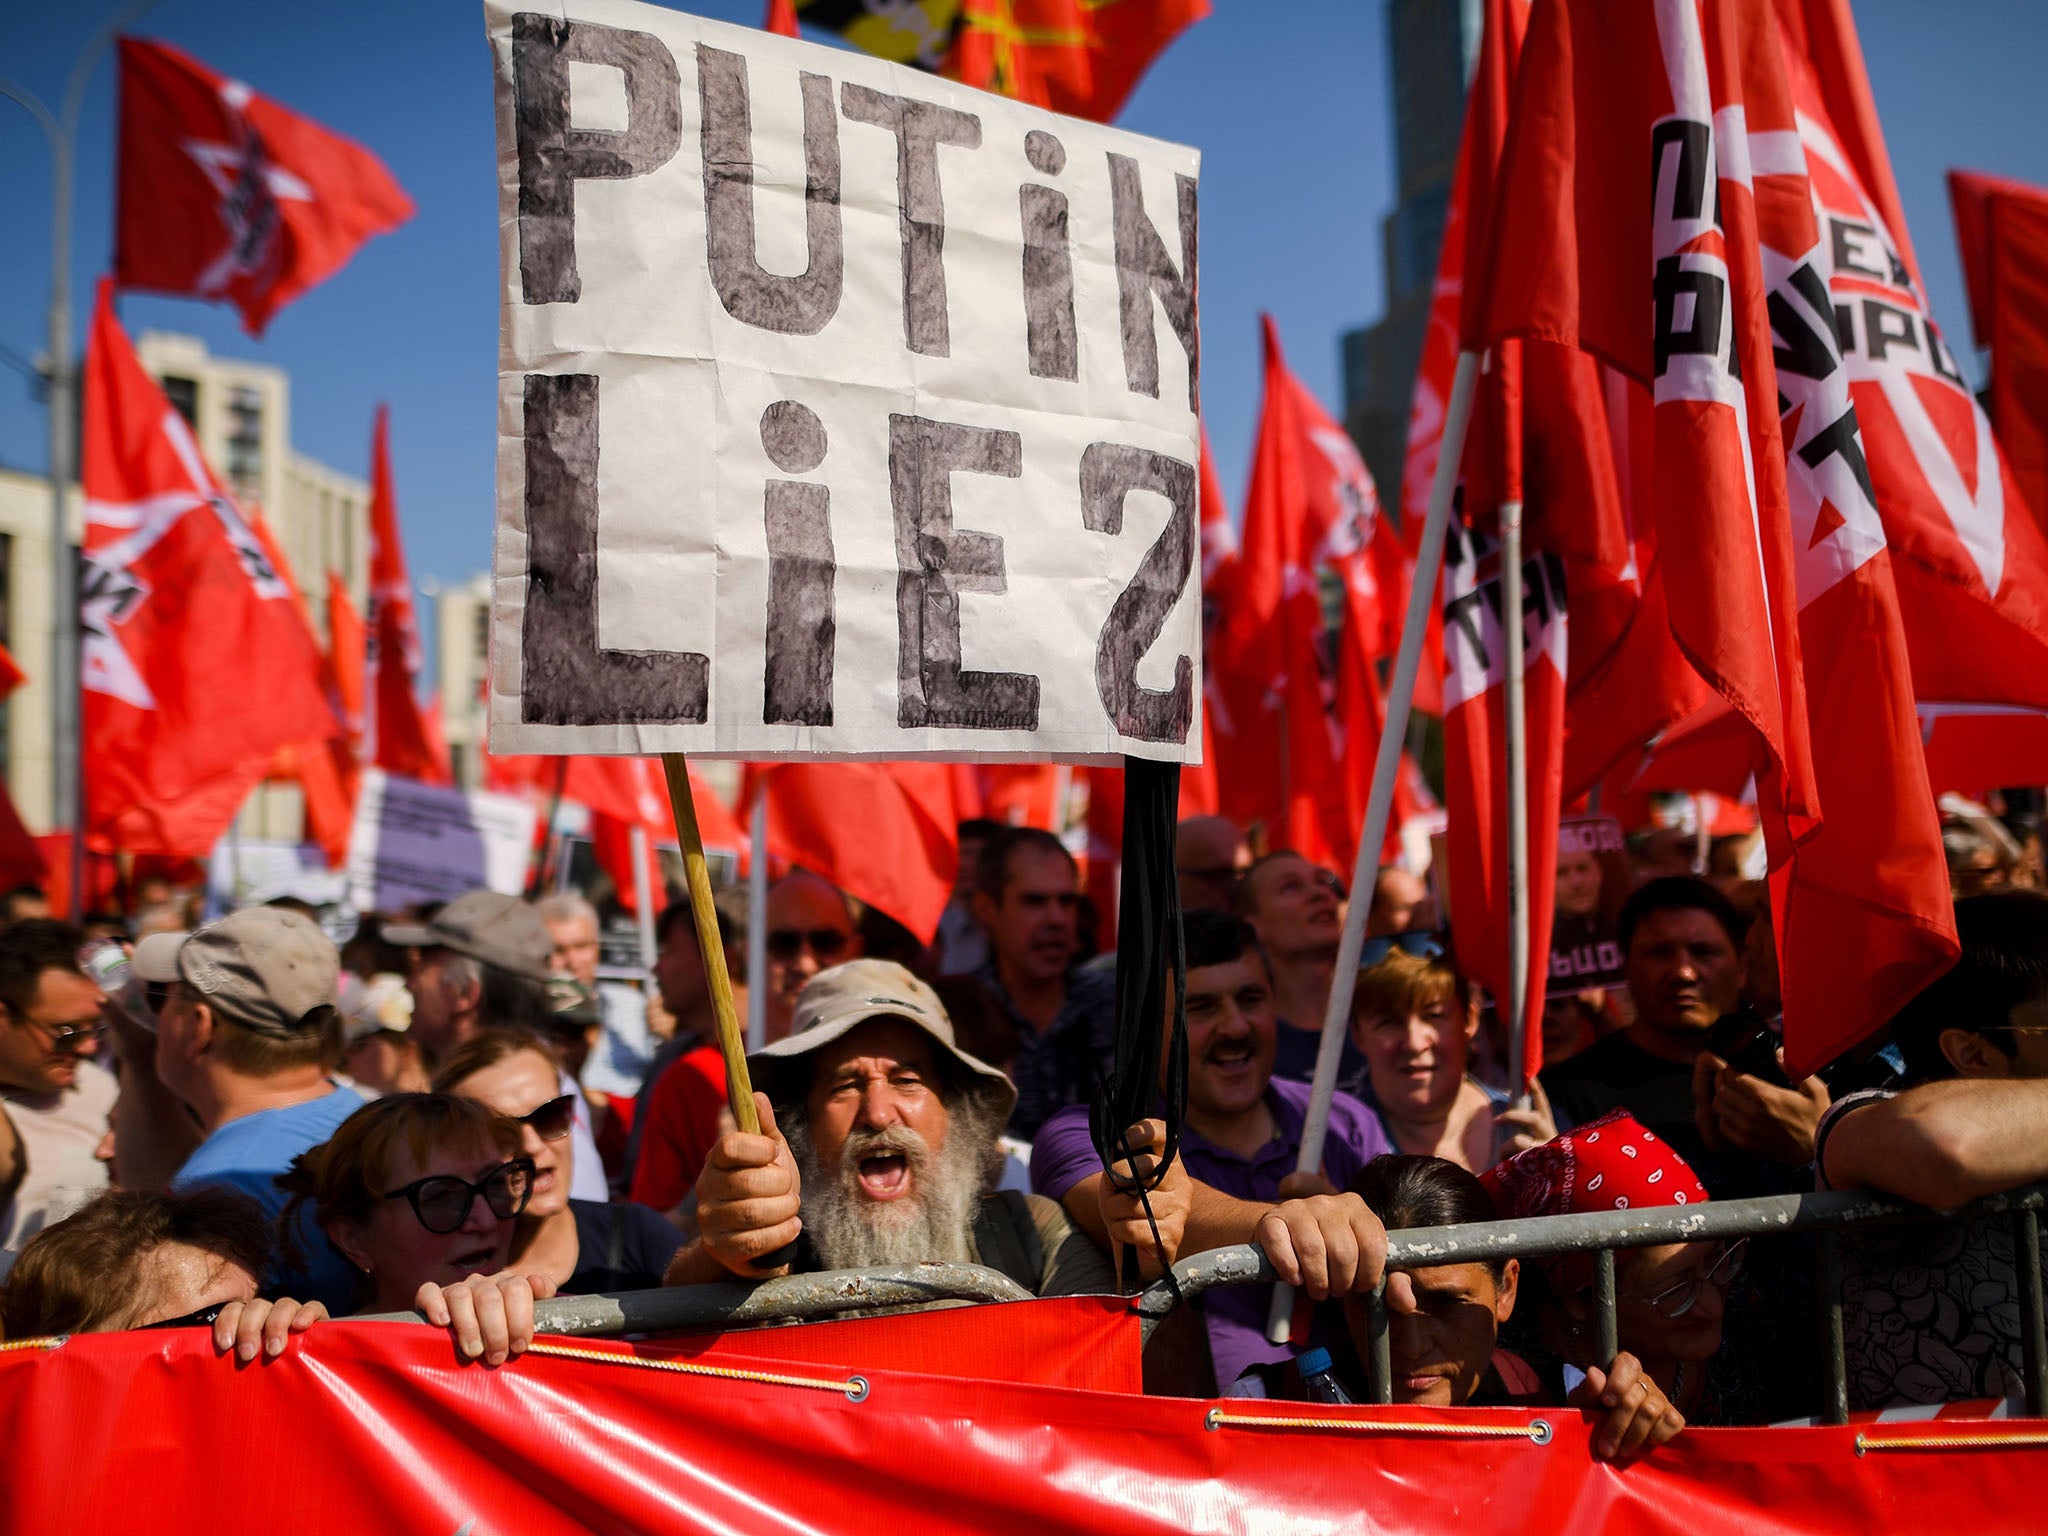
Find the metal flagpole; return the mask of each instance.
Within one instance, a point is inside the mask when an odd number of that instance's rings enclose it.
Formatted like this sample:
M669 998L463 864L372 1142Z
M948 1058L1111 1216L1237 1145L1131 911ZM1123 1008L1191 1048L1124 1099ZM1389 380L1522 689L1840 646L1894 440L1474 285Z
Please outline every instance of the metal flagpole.
M1503 596L1502 618L1505 669L1509 940L1509 1067L1516 1108L1527 1108L1530 1096L1521 1072L1525 1055L1526 1013L1530 985L1526 703L1525 678L1524 581L1522 571L1523 502L1516 500L1501 504L1499 556Z
M1460 352L1447 410L1442 444L1418 548L1402 635L1390 682L1387 710L1379 741L1375 769L1354 865L1349 902L1338 949L1297 1167L1310 1173L1319 1170L1343 1041L1347 1028L1372 887L1386 833L1430 607L1437 599L1437 577L1478 375L1478 353ZM1293 1307L1293 1287L1276 1283L1267 1334L1275 1343L1286 1340Z
M766 782L763 778L750 812L750 858L748 896L748 919L746 951L748 992L747 1037L749 1051L761 1049L766 1043L765 1032L768 860L766 833Z
M71 449L75 406L75 370L71 347L70 274L74 155L84 94L98 60L116 34L148 9L155 0L131 0L100 25L73 62L59 113L54 115L35 95L11 81L0 79L0 94L19 103L33 116L50 143L53 176L51 290L47 319L51 571L52 643L49 673L52 695L52 768L51 827L70 832L70 907L74 916L81 910L83 854L79 693L78 574L72 558L65 499L74 472Z

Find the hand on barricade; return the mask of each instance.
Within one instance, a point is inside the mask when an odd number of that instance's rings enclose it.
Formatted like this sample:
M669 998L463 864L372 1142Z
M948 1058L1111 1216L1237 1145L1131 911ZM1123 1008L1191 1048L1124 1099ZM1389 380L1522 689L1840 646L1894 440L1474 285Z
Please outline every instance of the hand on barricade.
M458 1351L465 1359L481 1359L485 1365L500 1365L524 1351L536 1333L534 1302L554 1296L556 1286L552 1279L542 1274L521 1275L509 1271L490 1276L472 1275L459 1284L445 1287L431 1281L421 1285L413 1305L435 1326L451 1329Z
M1140 1278L1156 1279L1179 1257L1192 1204L1194 1183L1177 1156L1156 1183L1150 1182L1165 1144L1165 1126L1162 1120L1149 1119L1132 1126L1125 1135L1134 1160L1116 1160L1098 1186L1098 1205L1118 1277L1122 1281L1124 1250L1135 1250ZM1132 1172L1147 1185L1142 1201ZM1155 1245L1153 1229L1156 1223L1159 1241Z
M1632 1353L1619 1352L1608 1369L1589 1368L1584 1379L1568 1398L1569 1404L1602 1415L1593 1438L1593 1453L1602 1460L1625 1462L1640 1452L1667 1443L1685 1427L1685 1418Z
M233 1301L223 1307L213 1325L213 1342L221 1354L232 1351L242 1363L254 1361L260 1351L267 1360L281 1355L290 1335L303 1333L330 1315L322 1302L299 1302L286 1297L273 1301L259 1298L248 1301Z
M755 1098L762 1131L758 1136L739 1132L729 1110L720 1111L720 1132L696 1184L699 1246L725 1269L744 1279L760 1279L789 1273L787 1264L771 1269L756 1268L756 1261L794 1242L801 1231L801 1181L792 1152L779 1129L767 1096L756 1092Z
M1374 1289L1384 1270L1388 1242L1381 1222L1357 1195L1345 1194L1318 1194L1282 1201L1259 1220L1254 1237L1269 1259L1281 1280L1307 1292L1314 1300Z

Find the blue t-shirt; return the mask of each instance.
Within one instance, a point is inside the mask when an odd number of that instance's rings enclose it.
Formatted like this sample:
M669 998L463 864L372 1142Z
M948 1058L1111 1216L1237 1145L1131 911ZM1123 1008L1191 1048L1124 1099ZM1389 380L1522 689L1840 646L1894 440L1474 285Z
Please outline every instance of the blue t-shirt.
M330 1093L303 1103L255 1112L224 1123L197 1147L170 1182L174 1190L216 1185L233 1188L252 1197L274 1223L281 1214L287 1199L275 1182L298 1155L326 1141L365 1100L352 1088L335 1083ZM323 1302L339 1316L353 1309L357 1275L316 1225L310 1205L300 1207L294 1239L303 1265L290 1269L277 1257L264 1286L269 1292Z

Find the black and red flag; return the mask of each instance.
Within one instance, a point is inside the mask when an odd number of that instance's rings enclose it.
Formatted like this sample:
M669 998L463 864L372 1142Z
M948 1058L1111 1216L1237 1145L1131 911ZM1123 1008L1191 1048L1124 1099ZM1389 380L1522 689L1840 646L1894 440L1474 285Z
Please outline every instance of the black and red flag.
M260 335L278 308L338 270L363 242L410 219L414 205L378 159L367 150L160 42L120 39L119 166L114 280L119 287L229 302L237 308L249 333Z

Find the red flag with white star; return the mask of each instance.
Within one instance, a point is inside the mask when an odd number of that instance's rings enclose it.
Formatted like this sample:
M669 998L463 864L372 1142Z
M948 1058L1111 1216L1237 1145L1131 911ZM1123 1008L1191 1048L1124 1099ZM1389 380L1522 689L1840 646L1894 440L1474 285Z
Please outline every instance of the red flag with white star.
M115 277L118 286L232 303L251 334L259 336L277 309L343 266L362 243L403 223L415 211L409 198L374 154L159 42L122 37Z
M280 746L322 741L336 732L336 717L319 683L319 653L290 586L275 568L254 529L202 459L187 427L140 364L113 314L107 285L103 282L88 346L85 374L82 475L86 507L80 606L85 827L96 846L190 857L207 853Z

